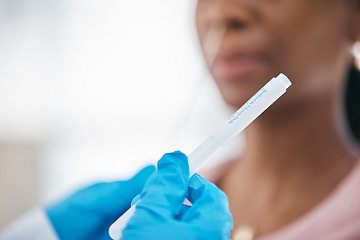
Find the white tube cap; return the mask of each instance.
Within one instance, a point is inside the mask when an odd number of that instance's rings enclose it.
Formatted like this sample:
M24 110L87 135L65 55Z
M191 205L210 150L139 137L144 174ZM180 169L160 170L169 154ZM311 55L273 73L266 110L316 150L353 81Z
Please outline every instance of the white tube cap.
M282 80L283 83L286 89L292 85L292 84L286 75L282 73L281 73L275 78L278 79Z

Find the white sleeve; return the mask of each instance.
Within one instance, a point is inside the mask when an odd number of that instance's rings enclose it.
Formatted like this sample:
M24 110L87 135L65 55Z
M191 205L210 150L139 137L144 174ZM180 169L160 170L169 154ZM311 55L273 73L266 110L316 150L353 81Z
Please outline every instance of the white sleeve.
M56 234L50 222L43 209L39 208L36 208L26 214L12 223L5 229L0 232L0 240L18 240L27 239L48 240L57 240L59 239Z

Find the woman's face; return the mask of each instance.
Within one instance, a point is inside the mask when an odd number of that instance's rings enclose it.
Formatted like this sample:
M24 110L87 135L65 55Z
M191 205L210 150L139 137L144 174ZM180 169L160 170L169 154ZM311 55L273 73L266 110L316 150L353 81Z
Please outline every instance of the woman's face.
M210 67L211 72L225 100L230 104L236 107L240 106L269 80L280 73L285 73L289 77L293 84L286 97L288 103L304 103L313 101L317 98L330 95L334 87L339 88L341 83L344 79L350 59L350 53L349 48L355 39L356 31L354 25L354 14L359 14L359 10L354 8L356 1L348 0L198 0L196 16L196 22L200 43L204 42L207 36L213 36L208 32L226 29L216 58L212 60L208 49L203 49L204 55Z

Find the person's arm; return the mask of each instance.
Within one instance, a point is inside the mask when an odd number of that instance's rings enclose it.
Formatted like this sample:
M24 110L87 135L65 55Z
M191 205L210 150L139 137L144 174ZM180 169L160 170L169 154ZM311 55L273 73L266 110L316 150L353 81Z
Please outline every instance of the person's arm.
M121 181L106 183L99 183L76 192L72 195L63 200L44 209L38 209L15 222L0 235L0 240L17 240L22 239L53 240L57 239L66 240L84 240L82 239L102 240L111 239L108 233L109 226L130 207L131 201L142 189L146 181L155 170L155 166L150 166L145 168L128 181Z
M19 240L26 239L47 240L57 240L59 239L54 230L43 208L35 208L27 213L23 216L16 220L0 233L0 240Z

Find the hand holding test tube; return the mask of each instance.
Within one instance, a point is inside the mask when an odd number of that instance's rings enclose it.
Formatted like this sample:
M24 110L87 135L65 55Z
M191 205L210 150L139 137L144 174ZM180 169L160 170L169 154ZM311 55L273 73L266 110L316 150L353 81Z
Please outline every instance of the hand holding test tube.
M284 74L280 74L280 75L272 79L237 111L207 139L188 156L190 171L190 177L204 165L207 160L228 143L231 139L242 131L281 96L285 93L287 88L291 86L291 82L289 80ZM127 223L135 211L136 203L112 225L109 230L110 236L115 240L121 239L122 230L126 227Z

